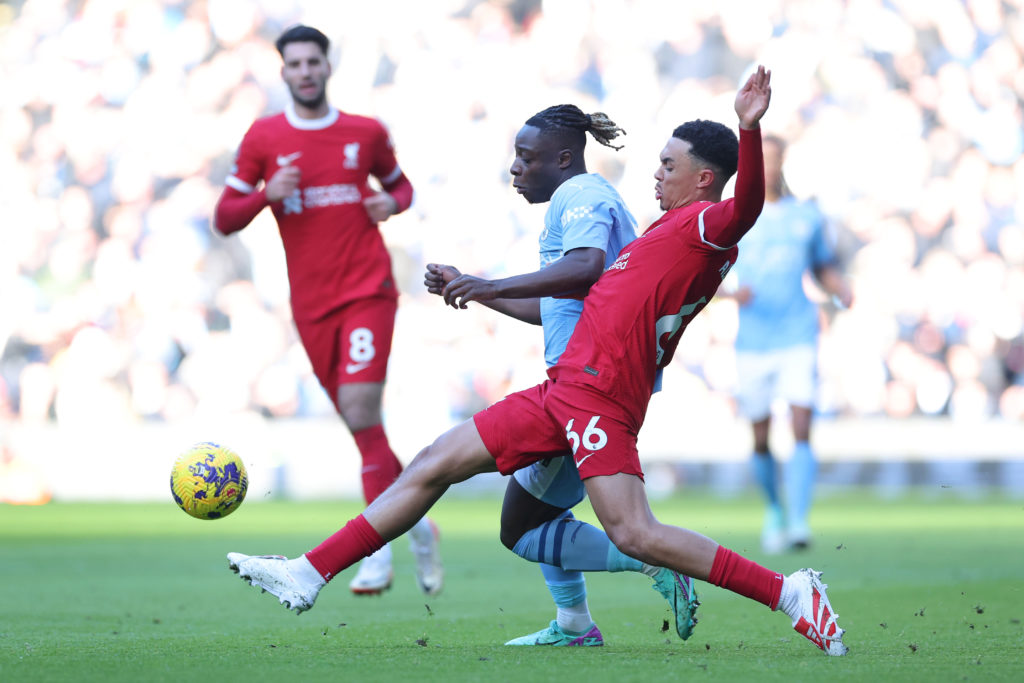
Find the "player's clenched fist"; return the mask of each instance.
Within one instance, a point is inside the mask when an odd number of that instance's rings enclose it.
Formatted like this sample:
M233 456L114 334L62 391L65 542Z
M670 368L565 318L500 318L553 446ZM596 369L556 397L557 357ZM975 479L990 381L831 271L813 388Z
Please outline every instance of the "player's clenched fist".
M380 192L363 199L363 205L371 221L378 223L385 221L392 215L396 213L398 208L396 200L389 194L385 192Z
M424 275L424 284L430 294L441 295L445 285L462 274L456 267L440 264L428 263L426 267L427 269Z
M265 194L269 202L275 202L280 201L292 194L298 186L301 178L301 172L298 166L288 166L281 167L270 179L266 185Z

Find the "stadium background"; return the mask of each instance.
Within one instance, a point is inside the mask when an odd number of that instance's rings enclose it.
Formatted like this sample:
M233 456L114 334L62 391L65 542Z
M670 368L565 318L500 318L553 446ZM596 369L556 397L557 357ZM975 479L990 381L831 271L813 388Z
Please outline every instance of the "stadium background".
M1024 496L1024 1L827 0L697 3L644 0L290 2L227 0L33 0L0 4L0 405L0 503L57 500L164 500L171 460L193 440L220 440L241 452L253 475L250 499L358 497L358 458L350 438L317 383L291 325L281 244L268 211L237 238L214 237L208 221L237 144L253 118L281 109L287 97L272 40L295 21L319 26L334 41L329 98L340 109L377 116L390 127L401 163L417 190L413 208L383 225L402 293L384 410L391 441L405 461L439 432L507 393L542 378L540 331L483 310L449 311L421 288L423 263L438 261L494 276L534 269L543 207L530 207L511 191L507 172L513 135L529 114L560 101L606 112L629 132L621 152L589 145L588 164L614 181L643 226L657 216L652 179L658 152L675 124L697 116L730 122L733 92L748 68L760 61L773 69L773 103L763 127L793 141L785 172L795 195L817 198L832 223L857 302L849 311L823 306L822 391L815 435L827 487L866 483L888 493L918 483L939 495L982 495L994 487ZM732 403L734 304L718 301L692 324L651 408L640 446L655 492L708 484L724 494L743 490L749 436ZM469 486L501 489L485 476Z

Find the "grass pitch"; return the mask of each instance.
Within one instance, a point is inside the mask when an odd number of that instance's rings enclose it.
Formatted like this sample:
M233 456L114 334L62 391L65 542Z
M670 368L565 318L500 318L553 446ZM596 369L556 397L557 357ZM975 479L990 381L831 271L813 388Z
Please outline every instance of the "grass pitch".
M792 682L805 680L1024 681L1024 501L919 497L892 502L858 494L823 499L814 510L815 545L809 552L764 558L756 545L761 509L756 500L727 501L691 494L652 504L659 519L694 528L774 569L787 573L806 565L823 571L852 652L846 658L828 658L792 631L785 616L708 584L698 583L702 604L695 636L683 644L667 626L668 609L647 578L637 574L588 573L589 605L607 640L604 648L509 648L502 642L545 626L555 613L538 569L503 549L496 538L500 500L444 499L430 515L441 525L447 585L443 594L426 600L417 590L406 539L394 542L396 585L384 597L356 598L346 590L352 568L321 592L315 609L297 617L229 572L225 552L297 554L309 549L362 509L358 502L305 504L247 502L232 517L212 522L193 520L172 505L53 504L37 508L0 506L0 681L561 681L747 680ZM593 513L583 507L578 516L593 521Z

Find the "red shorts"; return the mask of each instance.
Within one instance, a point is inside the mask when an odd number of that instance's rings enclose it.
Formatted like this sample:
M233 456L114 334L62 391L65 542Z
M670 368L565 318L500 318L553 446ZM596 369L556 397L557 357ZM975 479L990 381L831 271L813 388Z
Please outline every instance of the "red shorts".
M323 319L312 322L296 322L296 328L311 362L315 374L333 402L337 402L337 388L343 384L361 382L381 382L385 380L398 302L388 298L366 298L350 303Z
M475 425L487 449L494 459L499 472L506 475L540 460L569 455L575 460L581 479L597 476L625 473L643 477L636 446L638 429L629 425L635 424L621 409L584 386L549 380L539 385L510 395L474 416Z

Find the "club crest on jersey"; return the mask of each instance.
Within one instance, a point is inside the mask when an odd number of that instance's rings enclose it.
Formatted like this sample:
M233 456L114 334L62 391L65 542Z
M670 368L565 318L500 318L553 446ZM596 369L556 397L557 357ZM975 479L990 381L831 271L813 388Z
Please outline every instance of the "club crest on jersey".
M359 164L358 158L360 143L356 142L351 143L347 143L343 149L344 160L343 164L343 168L348 169L357 169Z

